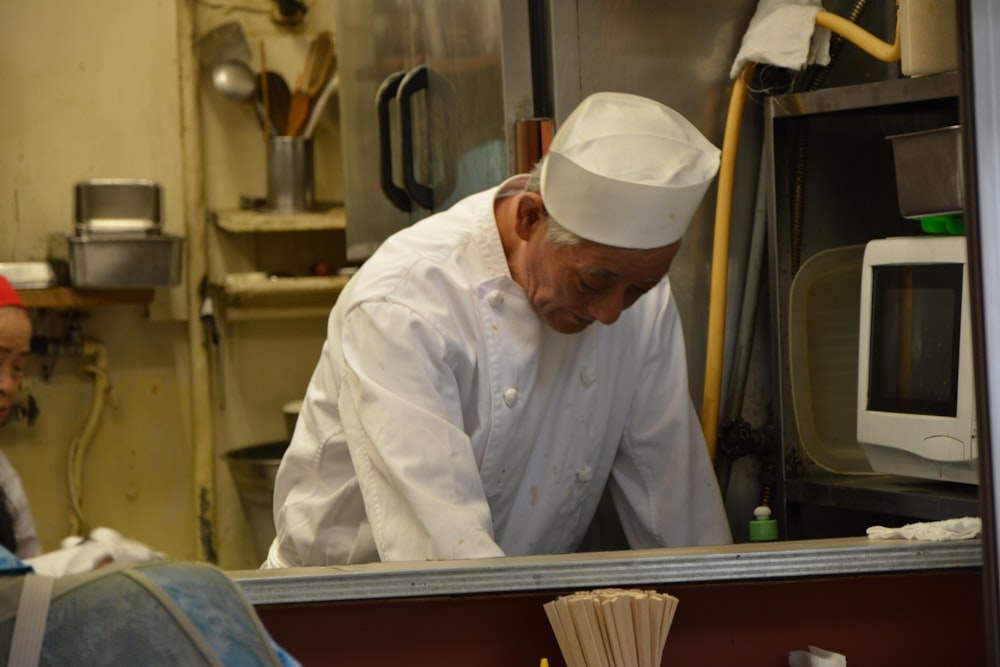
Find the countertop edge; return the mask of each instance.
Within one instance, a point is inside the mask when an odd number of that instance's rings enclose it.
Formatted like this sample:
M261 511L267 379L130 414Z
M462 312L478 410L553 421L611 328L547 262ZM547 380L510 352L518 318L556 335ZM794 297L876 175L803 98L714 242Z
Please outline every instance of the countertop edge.
M278 570L241 570L228 573L253 605L291 604L393 598L529 592L543 590L576 590L609 587L660 586L674 584L859 575L982 567L982 543L980 539L943 542L849 538L841 539L622 552L606 552L535 557L486 559L473 561L432 561L417 563L379 563L350 566L297 568Z

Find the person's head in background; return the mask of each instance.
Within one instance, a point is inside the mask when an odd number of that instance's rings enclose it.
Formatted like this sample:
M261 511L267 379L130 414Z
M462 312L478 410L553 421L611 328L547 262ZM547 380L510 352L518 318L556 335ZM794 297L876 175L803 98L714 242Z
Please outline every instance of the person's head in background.
M10 414L21 386L30 351L32 330L31 320L21 299L16 291L5 277L0 276L0 424L4 423Z

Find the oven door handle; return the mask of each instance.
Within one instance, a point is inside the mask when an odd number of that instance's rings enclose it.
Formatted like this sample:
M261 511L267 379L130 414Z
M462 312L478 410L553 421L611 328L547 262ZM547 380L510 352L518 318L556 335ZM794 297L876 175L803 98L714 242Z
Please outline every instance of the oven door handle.
M393 177L390 106L395 98L406 73L401 70L388 76L382 83L376 95L376 102L378 125L380 182L384 194L395 207L402 211L407 212L411 211L412 205L410 198L405 189L396 184Z
M404 181L407 190L414 201L425 209L433 209L434 203L434 192L433 188L418 181L415 172L413 141L412 98L419 91L428 89L429 76L427 65L420 65L410 70L401 83L397 97L399 102L402 140L402 152Z

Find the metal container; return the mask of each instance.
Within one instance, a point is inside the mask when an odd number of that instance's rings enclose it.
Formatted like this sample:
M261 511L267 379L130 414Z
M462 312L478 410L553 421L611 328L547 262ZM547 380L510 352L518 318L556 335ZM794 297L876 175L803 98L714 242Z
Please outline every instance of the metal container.
M964 188L960 125L931 130L888 136L893 148L900 215L913 219L964 212Z
M273 498L275 477L282 457L288 446L288 440L251 446L225 453L221 456L226 462L250 525L257 559L262 562L266 559L267 553L275 534L273 518Z
M183 238L157 234L125 234L120 233L79 236L57 234L50 238L50 260L66 264L71 286L84 288L154 288L174 286L180 283L182 262Z
M158 230L161 220L161 187L153 181L142 179L93 179L75 184L75 210L78 233L133 232L145 230Z
M267 204L269 209L275 211L308 211L314 209L314 161L312 140L300 137L275 136L269 138L267 158Z

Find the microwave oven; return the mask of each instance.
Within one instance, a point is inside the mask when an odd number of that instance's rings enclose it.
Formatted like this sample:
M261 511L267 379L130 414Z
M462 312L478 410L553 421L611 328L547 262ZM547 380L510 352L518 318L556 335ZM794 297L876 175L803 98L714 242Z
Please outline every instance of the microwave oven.
M873 240L866 245L861 275L857 412L857 437L873 470L877 472L971 484L978 484L978 453L976 435L966 242L964 236L914 236Z

